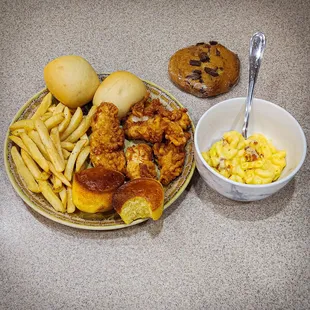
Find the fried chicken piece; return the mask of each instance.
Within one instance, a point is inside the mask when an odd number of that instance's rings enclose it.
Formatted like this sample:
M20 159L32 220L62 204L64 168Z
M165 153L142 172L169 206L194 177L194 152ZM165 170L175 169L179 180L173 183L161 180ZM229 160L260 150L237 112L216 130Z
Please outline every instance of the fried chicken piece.
M134 146L127 148L125 155L127 162L127 177L132 180L133 179L144 177L152 178L156 179L157 174L156 171L156 167L153 161L152 149L149 145L145 144L139 144Z
M91 126L92 128L92 133L90 139L90 158L93 165L96 166L100 165L107 169L118 170L116 171L124 172L126 163L123 150L125 137L118 118L118 109L113 103L101 103L96 112L93 118Z
M126 161L123 149L118 151L110 152L105 152L97 155L95 154L90 153L91 159L92 164L96 167L97 166L101 166L105 168L106 169L118 171L124 173L125 173L126 169Z
M182 173L183 167L185 160L185 145L176 146L172 143L167 141L166 143L158 143L154 144L153 149L155 156L157 159L160 170L160 177L159 181L164 185L168 185L168 184Z
M136 119L137 117L131 114L127 119L124 125L124 131L126 135L129 139L139 140L143 140L152 143L161 142L163 137L165 127L165 123L163 121L161 116L157 115L153 117L149 118L150 117L145 116L141 119Z
M173 122L169 120L166 118L164 118L165 123L166 121L165 132L165 139L166 139L172 142L175 146L179 146L184 145L187 143L188 137L187 133L183 131L182 127L180 126L178 122Z

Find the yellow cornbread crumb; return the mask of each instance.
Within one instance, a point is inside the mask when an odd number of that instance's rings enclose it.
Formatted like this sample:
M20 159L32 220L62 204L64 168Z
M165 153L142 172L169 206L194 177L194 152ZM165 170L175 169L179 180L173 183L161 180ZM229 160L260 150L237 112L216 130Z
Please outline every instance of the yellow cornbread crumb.
M277 180L286 165L286 152L277 150L270 141L269 141L261 134L255 134L251 136L246 140L244 138L238 131L231 131L224 134L222 140L215 142L207 152L202 152L202 156L208 164L223 176L237 182L248 184L267 184Z

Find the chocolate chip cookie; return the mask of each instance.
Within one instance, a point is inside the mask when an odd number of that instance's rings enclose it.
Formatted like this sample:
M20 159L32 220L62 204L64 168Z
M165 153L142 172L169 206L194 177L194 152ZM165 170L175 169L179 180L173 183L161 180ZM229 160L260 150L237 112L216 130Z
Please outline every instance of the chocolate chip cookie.
M237 55L222 45L213 40L208 43L199 43L179 50L170 58L168 70L171 80L181 89L198 97L212 97L229 91L239 80L240 66L240 62Z

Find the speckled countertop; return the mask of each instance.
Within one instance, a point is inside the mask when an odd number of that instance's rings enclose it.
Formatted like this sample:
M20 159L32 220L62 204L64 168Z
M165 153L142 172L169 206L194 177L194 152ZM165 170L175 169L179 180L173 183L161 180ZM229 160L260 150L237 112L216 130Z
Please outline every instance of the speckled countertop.
M44 218L25 205L13 189L7 177L2 159L0 185L0 309L289 309L310 309L310 268L309 264L310 216L310 160L308 155L302 169L288 186L272 197L260 202L242 204L225 199L209 189L196 172L186 190L157 223L152 221L123 230L106 232L83 231L63 226ZM81 1L2 0L0 4L0 61L1 145L10 121L21 106L35 93L44 87L43 68L48 61L63 54L77 54L86 58L98 72L109 72L121 69L128 70L167 89L187 107L195 123L208 108L222 100L245 95L247 83L247 57L250 36L257 31L264 31L268 40L255 96L271 101L288 110L299 122L303 128L309 145L310 121L310 17L310 1L239 1L164 1ZM239 54L242 66L240 83L230 92L214 99L198 99L177 89L169 80L167 73L168 58L177 50L188 45L215 39Z

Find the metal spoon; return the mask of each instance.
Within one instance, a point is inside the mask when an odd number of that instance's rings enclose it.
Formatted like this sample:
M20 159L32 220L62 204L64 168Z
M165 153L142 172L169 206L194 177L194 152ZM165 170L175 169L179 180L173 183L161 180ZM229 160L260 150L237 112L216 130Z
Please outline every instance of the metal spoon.
M252 103L254 89L255 85L262 59L264 50L266 45L266 41L265 36L262 32L256 32L252 37L250 41L249 60L249 78L248 91L246 101L246 108L243 126L242 130L242 134L245 139L247 139L247 133Z

